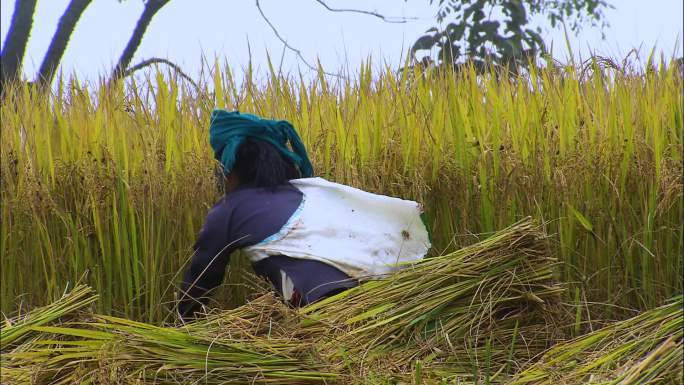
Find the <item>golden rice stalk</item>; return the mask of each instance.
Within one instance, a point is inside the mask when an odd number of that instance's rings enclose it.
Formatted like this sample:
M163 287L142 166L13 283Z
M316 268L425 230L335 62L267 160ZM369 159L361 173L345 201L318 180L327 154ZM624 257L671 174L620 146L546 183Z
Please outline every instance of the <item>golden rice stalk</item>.
M39 351L34 349L37 340L50 338L47 334L40 331L40 327L54 322L66 316L71 315L76 311L84 308L98 299L90 287L80 284L51 304L31 311L24 315L18 316L12 319L5 319L0 330L0 382L4 384L37 383L38 375L37 364L43 360L43 354Z
M208 384L231 383L242 384L265 383L281 384L321 382L336 376L308 358L309 345L305 342L278 335L271 336L264 327L281 318L278 314L285 307L271 295L265 295L237 309L210 316L205 320L178 327L163 327L105 315L94 315L92 320L67 324L58 327L48 326L32 328L43 337L30 341L21 352L7 353L8 364L2 368L12 373L12 383L43 382L67 384L96 383L130 384L153 383L203 383ZM22 370L22 366L31 367L33 373Z
M508 385L583 384L603 384L620 385L681 383L684 373L684 351L683 338L684 316L682 307L684 303L681 295L665 305L642 313L632 318L612 324L601 329L555 346L551 349L536 363L516 376Z
M74 288L56 301L46 306L32 310L26 315L4 320L0 330L0 349L3 353L11 346L30 334L34 327L44 325L86 306L96 301L98 296L94 294L91 288L85 285L79 285Z
M366 282L355 288L297 311L288 308L269 293L237 309L214 313L187 325L163 327L110 316L96 315L83 322L32 328L40 336L28 342L23 350L8 355L9 362L20 362L33 368L34 378L64 384L87 382L134 383L285 383L322 382L345 383L415 379L499 382L520 363L543 350L554 337L555 311L561 289L553 282L552 271L555 261L550 255L544 234L527 218L479 243L453 253L412 264L394 275ZM8 370L19 371L17 365L9 365Z
M460 378L493 377L545 350L556 337L556 312L562 289L553 281L554 260L551 256L545 236L531 220L527 218L481 242L446 255L422 260L382 280L374 280L305 308L301 311L307 318L303 324L303 330L324 337L317 345L340 365L371 368L376 361L383 372L410 373L417 359L425 369L439 369Z

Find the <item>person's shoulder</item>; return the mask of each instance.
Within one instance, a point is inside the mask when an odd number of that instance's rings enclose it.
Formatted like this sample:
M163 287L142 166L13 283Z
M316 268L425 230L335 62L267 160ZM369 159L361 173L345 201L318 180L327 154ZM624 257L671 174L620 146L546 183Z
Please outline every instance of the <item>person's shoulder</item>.
M234 205L247 200L254 199L258 199L264 195L283 194L294 192L299 193L299 190L291 182L293 181L289 181L274 187L241 186L226 196L227 204Z
M206 222L211 225L211 224L215 224L218 222L222 222L230 215L233 210L234 204L229 198L230 197L226 195L217 201L207 214Z
M277 191L291 191L300 192L300 190L296 187L296 183L292 183L301 179L294 179L296 180L291 180L277 187Z

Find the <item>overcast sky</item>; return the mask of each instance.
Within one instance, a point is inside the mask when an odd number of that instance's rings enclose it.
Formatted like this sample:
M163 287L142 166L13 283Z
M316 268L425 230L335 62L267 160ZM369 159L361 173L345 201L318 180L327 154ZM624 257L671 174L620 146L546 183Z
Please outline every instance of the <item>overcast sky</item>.
M413 18L405 24L389 24L369 15L330 13L313 0L261 0L263 10L291 45L301 50L304 57L312 63L318 58L326 70L336 71L347 64L353 71L369 54L376 62L385 62L398 67L411 44L427 29L435 24L435 7L429 5L429 0L328 0L330 6L374 10L388 16L403 16ZM150 57L165 57L175 62L191 75L198 74L202 53L210 58L225 59L238 71L248 63L248 41L253 62L263 72L268 50L276 66L280 64L284 47L260 16L253 0L174 0L161 10L153 20L134 58L134 63ZM611 0L616 9L606 11L606 19L612 25L605 31L607 40L601 40L600 29L587 28L578 36L570 36L574 54L586 57L590 51L622 59L632 48L639 48L644 58L653 47L667 56L682 56L683 0ZM120 55L143 8L142 0L94 0L82 17L72 38L62 62L62 68L66 73L74 72L81 78L95 79L98 75L107 74ZM30 41L25 59L25 73L28 78L34 76L54 32L59 18L68 4L69 0L39 0ZM548 42L553 41L555 57L564 61L568 57L562 30L547 30L542 34ZM3 44L14 9L15 0L0 0L1 28ZM307 70L294 53L287 51L283 57L282 68L287 71Z

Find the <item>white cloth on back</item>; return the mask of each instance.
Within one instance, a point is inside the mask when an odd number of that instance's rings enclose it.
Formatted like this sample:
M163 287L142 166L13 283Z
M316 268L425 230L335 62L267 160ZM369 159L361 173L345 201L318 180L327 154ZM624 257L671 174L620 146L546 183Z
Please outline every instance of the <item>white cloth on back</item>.
M257 244L243 249L253 263L271 256L277 255L321 261L337 268L353 278L359 278L389 274L399 268L399 264L418 260L424 257L430 246L428 234L420 216L422 208L417 202L375 194L320 178L303 178L289 181L304 194L302 203L286 224L279 232Z

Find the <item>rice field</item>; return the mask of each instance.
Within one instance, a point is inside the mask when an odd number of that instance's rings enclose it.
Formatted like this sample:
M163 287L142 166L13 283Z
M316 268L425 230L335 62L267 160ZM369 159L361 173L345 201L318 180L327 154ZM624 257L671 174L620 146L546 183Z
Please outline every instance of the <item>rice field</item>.
M512 77L494 72L478 75L472 67L459 72L412 69L380 69L367 62L352 78L328 78L321 69L318 76L284 75L272 70L262 79L248 69L244 78L236 79L228 67L215 63L196 88L161 70L119 84L86 84L73 77L60 79L52 93L38 92L26 85L12 86L1 103L0 305L7 320L3 329L3 347L14 319L35 319L30 310L53 303L74 287L90 286L98 297L77 305L92 310L92 331L143 338L127 327L147 328L165 335L181 274L206 213L223 192L208 142L208 119L213 107L233 109L292 122L307 146L316 175L367 190L422 202L433 246L434 263L487 241L494 232L532 216L548 242L545 254L554 261L542 275L559 308L553 319L538 318L562 333L534 339L525 361L566 337L583 338L612 320L634 317L637 311L652 311L683 292L684 223L682 74L677 65L662 61L639 73L596 59L580 66L533 68L529 74ZM420 334L434 307L457 299L475 285L444 280L439 282L453 289L418 303L392 296L391 284L381 297L391 302L372 303L373 296L384 290L381 283L364 296L363 290L344 292L351 296L313 306L308 312L345 331L341 338L350 346L369 339L363 328L382 334L374 348L396 352L397 370L416 384L429 373L455 374L429 365L427 346L446 351L445 340ZM516 349L506 350L524 330L510 322L488 332L501 342L494 351L491 338L474 342L484 354L488 375L457 372L467 381L513 374ZM243 304L262 284L249 276L247 260L236 255L214 305L227 310ZM258 345L248 352L225 341L225 360L260 360L277 350L271 369L276 373L291 373L292 358L303 356L285 340L281 345ZM296 372L308 373L318 381L348 370L366 370L325 347L335 345L330 342L314 345L347 368L302 364ZM626 378L642 378L628 367L643 354L674 356L672 346L681 346L681 334L662 346L639 345L624 363ZM369 325L380 313L407 322L388 330L387 324ZM205 336L198 341L175 340L181 348L202 349L215 337ZM599 361L601 352L618 357L626 348L600 345L593 356ZM520 375L518 383L530 383L551 366L539 366L533 377ZM58 321L60 316L49 312L38 316L41 325ZM387 340L418 349L419 361ZM458 322L472 322L478 313L470 307ZM146 343L131 356L162 349ZM59 333L35 324L26 330ZM461 335L453 322L445 335ZM543 358L557 366L552 351ZM491 310L492 303L484 302L481 308ZM315 322L306 329L315 335Z

